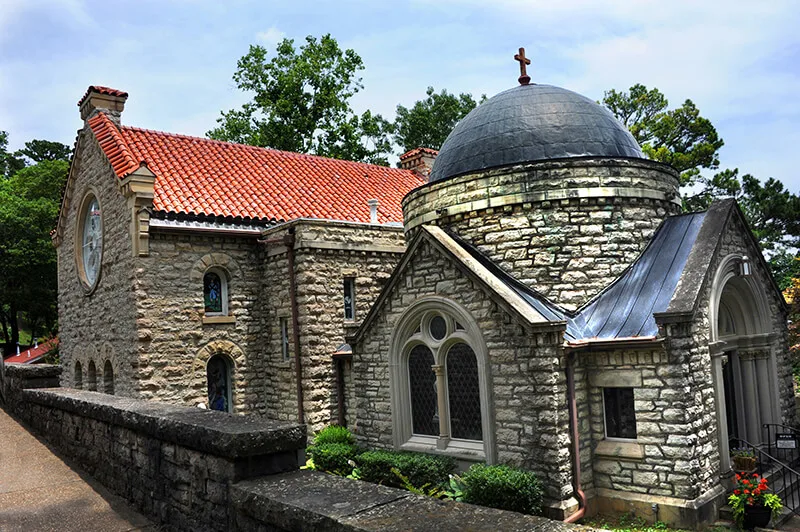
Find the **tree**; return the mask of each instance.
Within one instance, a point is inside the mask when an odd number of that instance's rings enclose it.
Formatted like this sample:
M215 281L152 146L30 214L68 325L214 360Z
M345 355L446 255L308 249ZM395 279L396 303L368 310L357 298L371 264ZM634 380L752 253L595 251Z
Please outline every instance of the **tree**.
M48 235L56 223L62 189L70 166L66 160L48 160L48 157L60 157L69 155L69 149L62 144L43 141L30 141L20 153L30 161L40 161L31 166L25 166L22 158L15 158L24 165L11 173L6 165L5 179L0 179L0 285L0 329L7 353L12 352L19 340L19 319L22 314L30 324L32 336L40 329L53 329L57 316L57 269L56 254ZM4 148L0 155L8 155Z
M352 49L342 50L335 39L328 34L319 39L308 36L305 44L296 49L293 40L285 39L277 45L275 56L268 60L268 51L262 46L250 46L248 53L239 60L233 78L239 89L254 93L253 99L240 109L224 112L218 120L219 126L207 133L210 138L303 153L310 153L337 158L371 162L384 162L389 146L386 136L385 121L379 116L368 112L358 117L350 108L350 99L364 87L357 73L364 68L362 60Z
M670 164L681 172L684 209L690 211L706 209L715 198L732 197L737 199L753 232L769 259L773 274L781 289L786 288L798 273L797 250L800 246L800 197L787 191L780 181L770 177L764 184L750 174L739 176L739 169L725 169L708 176L702 173L701 169L717 169L720 165L718 152L724 143L709 120L702 117L694 104L688 99L680 108L669 110L667 98L660 92L637 83L626 92L606 91L602 102L631 132L649 158Z
M432 87L428 87L425 99L417 101L410 109L398 104L396 110L397 115L393 127L395 141L400 147L403 152L419 147L426 147L438 150L458 122L478 105L471 94L463 93L457 96L444 90L437 94ZM486 96L482 95L480 103L486 100Z
M8 133L5 131L0 131L0 179L8 177L25 166L24 161L7 151L8 143Z
M15 156L27 158L30 162L29 164L35 164L44 161L69 160L71 155L71 148L64 144L52 141L34 139L34 140L25 143L25 148L15 152Z
M700 115L699 111L693 102L687 99L681 107L669 110L667 98L657 89L648 90L644 85L636 84L626 92L619 92L613 89L605 93L602 102L629 130L640 145L644 153L651 159L669 164L681 172L681 186L694 185L700 177L700 168L715 169L719 166L719 150L724 144L711 122Z

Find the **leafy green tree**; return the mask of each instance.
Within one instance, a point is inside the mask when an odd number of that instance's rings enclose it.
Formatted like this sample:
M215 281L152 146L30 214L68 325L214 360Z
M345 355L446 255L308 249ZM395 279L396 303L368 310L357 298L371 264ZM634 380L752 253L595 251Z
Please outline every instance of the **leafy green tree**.
M239 89L253 94L253 99L238 109L223 112L218 121L219 126L207 133L210 138L303 153L310 153L337 158L373 162L384 162L389 147L384 128L385 122L381 117L367 113L359 117L351 110L350 99L363 88L358 72L364 69L362 59L352 49L342 50L334 38L327 34L318 40L312 36L306 37L305 44L296 49L293 40L285 39L279 43L273 57L269 59L269 52L262 46L250 46L249 52L239 60L233 78Z
M25 166L24 161L15 155L7 151L8 143L8 133L5 131L0 131L0 179L8 177Z
M393 125L395 140L403 152L419 147L426 147L438 150L457 123L480 103L486 100L486 96L482 95L480 102L476 102L471 94L463 93L457 96L444 90L439 93L435 92L433 87L428 87L425 99L417 101L410 109L398 104L396 111L397 116Z
M69 160L71 155L71 148L64 144L52 141L34 139L34 140L25 143L25 148L15 152L15 156L26 158L31 164L35 164L44 161Z
M719 165L719 150L724 143L711 122L700 115L699 111L693 102L687 99L682 106L675 109L668 109L668 99L656 88L648 90L644 85L636 84L627 91L620 92L613 89L605 93L602 102L629 130L640 145L644 153L651 159L669 164L681 172L681 185L694 185L701 178L700 169L716 169Z
M61 190L65 182L69 165L66 160L47 160L47 157L60 157L68 154L69 150L61 150L56 143L41 144L42 141L33 141L25 145L31 151L23 155L32 161L41 158L36 164L18 169L0 180L0 274L0 333L5 344L6 353L13 352L19 339L19 318L23 314L31 327L33 336L42 329L53 330L57 316L57 269L56 254L48 235L55 226L60 202Z
M626 92L607 91L602 102L631 132L649 158L670 164L681 172L685 211L704 210L715 198L732 197L737 199L754 234L769 258L774 277L782 289L787 287L798 273L797 250L800 246L800 197L788 191L780 181L770 177L764 184L750 174L739 176L739 169L724 169L709 176L702 173L702 169L717 169L720 163L718 151L724 143L710 121L702 117L694 104L688 99L680 108L669 110L667 98L659 91L637 83Z

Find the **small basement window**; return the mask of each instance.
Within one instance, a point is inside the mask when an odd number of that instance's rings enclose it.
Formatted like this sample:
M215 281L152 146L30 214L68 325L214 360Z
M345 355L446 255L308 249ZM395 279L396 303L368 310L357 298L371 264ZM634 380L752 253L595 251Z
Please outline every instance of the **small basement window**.
M355 278L344 278L344 291L343 295L344 307L344 316L345 320L354 320L355 318L354 300L355 284Z
M636 439L637 436L633 388L626 387L624 388L604 388L603 391L605 426L606 438L632 439Z

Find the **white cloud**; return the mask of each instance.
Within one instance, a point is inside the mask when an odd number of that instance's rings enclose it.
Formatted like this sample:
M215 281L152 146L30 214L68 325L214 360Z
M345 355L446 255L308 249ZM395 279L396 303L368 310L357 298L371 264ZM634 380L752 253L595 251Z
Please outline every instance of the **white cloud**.
M256 39L265 45L269 47L273 47L285 38L286 33L273 26L266 30L256 34Z

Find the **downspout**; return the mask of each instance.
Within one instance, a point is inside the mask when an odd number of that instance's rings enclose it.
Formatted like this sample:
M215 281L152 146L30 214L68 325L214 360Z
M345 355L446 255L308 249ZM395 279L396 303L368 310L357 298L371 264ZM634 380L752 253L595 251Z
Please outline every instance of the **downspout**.
M344 367L345 361L344 357L335 357L337 388L337 397L338 415L337 422L339 426L345 427L346 425L345 398L344 389L345 382L344 381Z
M298 407L298 423L304 424L303 388L302 383L302 367L300 347L299 318L296 289L295 258L295 227L290 227L284 238L284 243L287 248L287 253L292 320L293 339L295 355L295 366L296 392Z
M575 352L569 352L567 356L567 363L566 372L569 414L572 442L573 489L578 501L578 510L566 518L564 522L569 523L573 523L584 517L586 510L586 497L581 487L580 446L576 394L575 389L575 366L577 355Z

